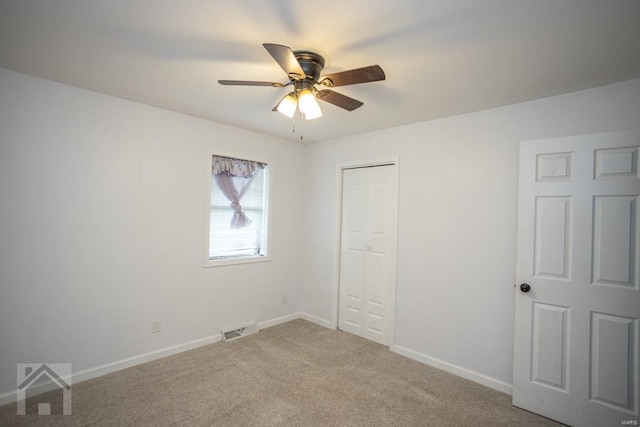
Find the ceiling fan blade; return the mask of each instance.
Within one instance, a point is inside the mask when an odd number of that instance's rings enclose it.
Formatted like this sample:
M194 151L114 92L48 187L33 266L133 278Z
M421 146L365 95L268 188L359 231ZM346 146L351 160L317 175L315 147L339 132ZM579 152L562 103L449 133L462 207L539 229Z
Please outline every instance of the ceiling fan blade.
M379 65L374 65L365 67L326 75L321 77L319 83L330 87L334 87L355 84L385 80L385 73Z
M290 78L296 79L304 79L306 76L292 50L286 46L276 44L264 43L263 45L265 48Z
M318 91L318 99L328 102L349 111L353 111L363 105L362 102L357 100L333 91L331 90L326 89Z
M230 85L253 86L261 86L280 87L284 87L285 85L281 83L277 82L271 82L253 81L231 80L218 80L218 83L222 85Z

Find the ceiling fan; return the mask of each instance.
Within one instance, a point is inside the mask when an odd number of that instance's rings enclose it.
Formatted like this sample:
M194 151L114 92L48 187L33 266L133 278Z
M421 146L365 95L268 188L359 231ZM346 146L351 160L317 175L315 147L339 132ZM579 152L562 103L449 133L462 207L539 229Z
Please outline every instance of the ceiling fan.
M317 99L330 103L349 111L353 111L363 105L362 102L328 89L319 89L315 86L334 87L385 80L385 73L379 65L374 65L320 76L325 64L324 58L315 52L303 50L292 51L289 47L277 44L266 43L262 44L289 77L288 83L253 81L231 80L217 80L223 85L260 86L280 87L293 86L293 90L281 99L271 111L278 111L289 117L293 117L297 107L308 121L322 115Z

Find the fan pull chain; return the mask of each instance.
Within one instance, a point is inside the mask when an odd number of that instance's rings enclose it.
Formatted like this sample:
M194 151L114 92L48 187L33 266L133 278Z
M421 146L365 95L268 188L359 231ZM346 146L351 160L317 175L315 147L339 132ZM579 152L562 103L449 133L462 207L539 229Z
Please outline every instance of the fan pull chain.
M294 116L293 127L293 132L295 135L295 125L297 120L299 120L299 128L302 129L303 125L303 115L302 113L298 111L296 114L295 118ZM303 141L303 133L301 130L300 135L300 141Z

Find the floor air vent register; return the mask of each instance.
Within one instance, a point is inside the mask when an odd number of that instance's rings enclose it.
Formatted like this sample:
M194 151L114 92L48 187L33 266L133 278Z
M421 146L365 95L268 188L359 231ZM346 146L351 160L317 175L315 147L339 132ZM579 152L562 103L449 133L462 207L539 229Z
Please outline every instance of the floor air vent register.
M242 325L224 329L221 332L223 341L230 341L258 332L257 323L254 321Z

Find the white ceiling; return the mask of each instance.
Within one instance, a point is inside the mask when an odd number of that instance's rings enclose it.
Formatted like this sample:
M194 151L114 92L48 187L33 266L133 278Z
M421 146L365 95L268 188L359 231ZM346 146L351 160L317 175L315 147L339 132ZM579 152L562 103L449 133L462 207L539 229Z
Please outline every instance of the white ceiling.
M306 143L511 104L640 77L640 0L407 0L383 1L327 0L312 2L277 0L0 0L0 66L106 94L243 128L296 140L302 130ZM287 82L286 75L262 46L265 41L320 53L327 59L326 74L379 63L386 73L386 81L335 88L341 93L364 102L364 106L352 113L322 102L323 118L301 123L270 110L289 88L221 86L217 79L255 80ZM291 133L295 121L297 134Z

